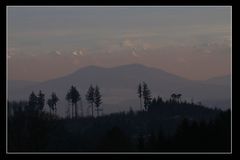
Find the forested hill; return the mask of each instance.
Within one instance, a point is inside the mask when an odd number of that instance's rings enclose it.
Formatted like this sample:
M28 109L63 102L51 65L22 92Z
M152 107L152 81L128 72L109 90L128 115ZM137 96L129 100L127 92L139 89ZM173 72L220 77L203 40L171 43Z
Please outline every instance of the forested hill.
M160 98L156 98L149 106L148 110L135 112L130 109L129 111L96 117L65 118L61 119L56 116L43 112L30 112L26 110L15 110L15 113L9 117L8 136L10 151L74 151L78 152L97 151L160 151L230 151L230 110L224 111L217 109L210 109L198 104L171 100L162 102Z

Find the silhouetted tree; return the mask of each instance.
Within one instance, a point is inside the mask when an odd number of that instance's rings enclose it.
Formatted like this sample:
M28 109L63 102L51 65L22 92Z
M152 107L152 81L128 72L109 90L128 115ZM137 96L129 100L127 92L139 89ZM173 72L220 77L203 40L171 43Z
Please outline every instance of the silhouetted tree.
M66 118L70 118L70 106L69 108L70 104L68 102L68 107L67 107L65 112L66 114Z
M172 102L176 102L177 95L174 93L172 94L171 95L171 99L174 101Z
M194 102L194 98L191 98L191 103L193 106Z
M176 98L178 101L179 102L181 102L181 98L182 94L178 94L177 93Z
M72 106L72 110L74 105L75 107L75 118L79 117L78 116L78 113L77 104L79 100L81 100L80 94L79 93L76 88L77 87L71 86L70 91L67 93L66 98L71 100Z
M156 103L160 105L160 104L164 103L163 102L162 98L158 96L157 98L157 102Z
M52 96L47 100L47 104L48 104L50 111L50 115L51 113L52 110L53 112L56 116L57 107L56 109L56 104L59 100L59 99L54 92L50 95Z
M157 99L154 97L151 102L151 103L148 108L148 111L151 111L155 109L159 104L157 103Z
M84 116L83 105L81 97L80 98L80 105L81 117L83 117Z
M181 98L182 94L177 94L173 93L172 95L171 93L171 100L174 102L181 102Z
M45 102L45 96L41 91L40 89L38 96L38 110L41 111L43 110Z
M8 112L8 116L10 117L14 117L14 116L19 114L24 113L24 112L26 108L27 105L28 107L29 102L27 101L18 101L20 102L13 101L9 101L7 102Z
M32 92L29 97L29 106L28 104L27 110L32 112L33 111L37 111L38 99L38 97L34 94L36 93Z
M151 101L152 97L151 99L151 92L148 87L146 83L144 81L143 83L143 91L144 105L145 110L148 110L149 104L150 106Z
M65 98L66 98L67 101L70 106L71 103L72 109L72 118L73 116L73 104L71 100L71 96L70 92L68 92Z
M56 105L59 100L59 99L54 92L53 92L51 96L51 99L53 104L53 108L55 112L55 116L57 111Z
M52 112L53 110L54 112L54 107L52 99L51 98L47 100L47 103L49 107L50 113L51 116Z
M93 107L94 103L94 91L95 91L92 85L90 85L90 86L85 97L86 97L87 102L91 105L92 113L92 118L93 116L93 109L94 105Z
M100 97L102 97L100 93L99 87L97 86L95 87L94 96L94 101L97 112L97 116L99 116L99 114L100 108L99 108L102 103L102 98Z
M141 82L138 86L138 90L137 94L138 92L138 96L140 100L140 110L142 110L142 89Z

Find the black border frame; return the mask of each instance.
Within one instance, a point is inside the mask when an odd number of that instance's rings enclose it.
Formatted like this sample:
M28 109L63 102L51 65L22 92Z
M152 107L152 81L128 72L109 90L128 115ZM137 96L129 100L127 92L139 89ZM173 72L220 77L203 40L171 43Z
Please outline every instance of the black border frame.
M232 6L232 2L227 0L215 0L211 1L207 0L203 0L199 1L195 0L179 0L171 1L167 0L161 1L162 0L156 1L142 1L144 0L136 1L118 2L116 1L106 2L94 0L88 1L80 1L76 2L72 1L53 1L43 0L39 1L13 0L5 0L5 2L0 2L1 7L0 11L2 16L1 21L2 19L2 30L1 41L2 39L1 45L2 53L0 53L1 74L0 95L1 110L0 112L2 115L0 116L2 125L1 126L5 129L1 129L0 159L15 158L22 158L25 156L28 158L32 158L36 156L41 159L49 156L52 158L57 156L64 159L75 156L80 157L91 156L91 158L102 158L103 155L107 157L114 156L117 158L130 157L128 158L136 157L136 155L110 154L106 155L104 154L98 155L100 154L83 154L79 155L69 154L67 155L63 154L59 155L53 154L55 155L49 154L33 154L29 155L23 154L7 154L6 151L6 106L6 75L6 44L7 39L6 34L7 30L6 25L6 18L7 6L22 6L20 5L29 6L39 6L37 5L46 6L52 6L50 5L59 6L70 6L74 5L83 6L89 6L93 5L106 6L118 5L125 6L143 6L141 5L147 6L151 6L155 5L160 6ZM168 155L170 154L158 155L154 154L146 155L142 154L138 157L150 159L150 158L161 156L170 156L169 158L181 158L185 155ZM215 155L213 157L218 156L218 158L226 158L233 155L229 154L227 155ZM198 157L202 159L204 155L198 155ZM212 155L209 156L213 159Z

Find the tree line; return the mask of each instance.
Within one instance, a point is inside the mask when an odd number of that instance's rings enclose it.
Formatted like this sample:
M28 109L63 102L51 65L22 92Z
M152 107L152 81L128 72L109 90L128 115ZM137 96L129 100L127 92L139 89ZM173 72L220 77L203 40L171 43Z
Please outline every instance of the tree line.
M60 100L54 91L47 99L41 89L37 95L33 91L29 97L28 101L12 102L8 102L9 112L13 107L15 109L13 116L8 116L8 141L9 151L106 151L113 151L166 152L197 151L201 152L206 151L229 151L231 142L231 124L230 122L231 114L230 110L224 111L217 109L207 108L200 103L196 104L192 102L182 101L182 94L172 93L168 99L164 100L160 97L153 97L149 88L146 82L141 82L137 87L137 96L139 100L140 111L134 112L132 109L127 112L114 113L103 116L99 116L102 109L102 95L98 86L90 85L86 93L84 99L75 86L71 86L66 94L65 99L68 103L67 109L73 111L67 116L71 118L61 119L57 118L57 105ZM87 99L88 107L91 111L91 117L83 117L83 109L82 100ZM48 107L49 113L43 111L46 103ZM92 118L96 112L98 119Z
M49 109L49 111L50 115L57 116L57 102L60 100L54 91L47 100L46 98L45 100L45 94L40 90L37 96L32 90L32 92L29 97L27 109L27 111L34 112L42 112L46 102ZM67 108L67 117L75 118L79 117L78 109L79 105L79 101L80 103L80 112L82 118L84 116L83 111L82 99L80 94L76 87L72 85L67 93L65 97L66 101L68 102L69 108ZM85 96L85 98L88 104L89 104L88 109L90 108L91 110L91 116L94 117L94 111L96 111L97 115L96 114L97 118L99 116L101 111L103 111L103 108L101 108L102 100L102 96L100 90L98 86L93 87L93 85L90 85ZM151 92L148 86L145 82L141 83L138 86L138 96L140 99L140 110L143 110L147 111L152 100ZM143 109L142 104L142 100L143 98L144 109ZM70 107L71 105L71 109L72 113L69 113Z
M45 101L45 96L40 89L38 95L37 95L33 92L30 94L28 102L27 110L30 111L42 112L46 102L49 109L49 111L50 115L57 116L57 102L61 100L58 97L55 92L52 92L51 96ZM148 111L152 110L154 105L159 105L163 102L162 98L158 96L157 98L153 97L150 89L149 88L147 83L143 81L143 82L139 83L137 89L137 95L139 99L140 105L140 111ZM79 92L76 87L72 85L66 95L65 98L68 103L67 112L67 117L70 118L75 118L79 117L79 105L80 107L80 114L82 118L84 116L83 109L82 98ZM93 87L93 85L90 85L85 95L85 98L88 104L88 109L91 109L91 116L94 117L95 110L97 118L99 116L101 111L103 111L103 108L101 108L102 100L102 95L98 86ZM170 99L165 102L168 103L185 103L186 105L186 101L181 101L182 94L178 94L175 93L171 94ZM70 107L71 109L71 114L70 111Z
M157 99L151 95L151 91L148 86L146 82L143 81L142 83L139 83L137 91L137 94L139 98L140 102L140 110L148 111L150 107L156 103L163 102L162 98L160 97L157 98ZM181 103L181 98L182 94L180 94L172 93L170 97L170 100L168 101L172 102ZM143 99L144 109L142 106L142 101Z
M34 92L31 93L29 97L28 104L26 107L26 111L39 113L43 112L43 109L46 103L49 109L49 111L50 115L57 116L57 102L60 100L54 91L51 95L46 101L45 96L45 94L40 90L37 96ZM81 117L83 117L84 116L83 111L82 99L80 94L76 87L72 85L67 93L65 98L71 108L72 112L71 114L71 118L78 118L79 116L78 110L79 104L80 101L80 105ZM97 117L101 114L99 114L103 109L101 108L102 100L102 96L99 87L96 85L94 88L91 84L85 96L86 99L89 105L88 107L91 108L92 112L91 111L91 116L94 117L94 107L96 108L97 116ZM70 117L69 113L67 117ZM69 112L69 107L68 109Z

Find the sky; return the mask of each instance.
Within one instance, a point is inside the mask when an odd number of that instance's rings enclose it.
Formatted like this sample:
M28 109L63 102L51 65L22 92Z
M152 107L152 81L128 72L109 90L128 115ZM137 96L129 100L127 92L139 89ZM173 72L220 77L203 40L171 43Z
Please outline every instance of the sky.
M149 66L159 68L171 73L193 80L203 80L214 77L231 74L231 7L119 7L26 7L7 7L7 41L8 79L15 80L44 81L66 75L84 66L93 65L108 67L134 63L139 63Z

